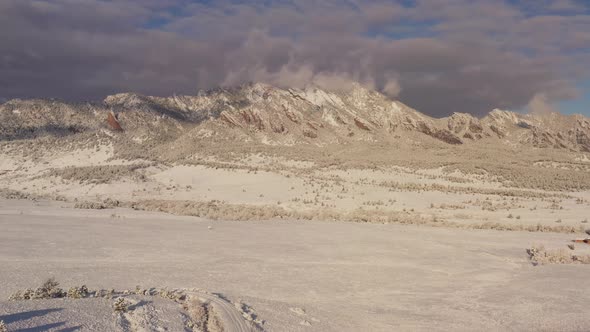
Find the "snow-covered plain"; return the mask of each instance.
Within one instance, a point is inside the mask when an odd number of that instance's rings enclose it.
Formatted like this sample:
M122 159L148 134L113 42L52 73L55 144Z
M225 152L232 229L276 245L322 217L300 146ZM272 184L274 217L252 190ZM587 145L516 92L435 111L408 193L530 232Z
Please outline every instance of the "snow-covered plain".
M532 266L524 249L536 244L562 248L572 239L572 235L554 233L504 232L485 230L467 230L397 225L293 221L251 222L217 221L122 209L110 210L80 210L60 207L66 203L2 200L0 207L0 319L7 320L9 331L22 329L87 330L107 326L116 327L111 309L102 299L66 300L4 302L16 290L37 286L47 277L55 277L64 287L85 284L90 288L134 289L137 284L143 287L197 288L221 294L230 301L247 304L264 323L263 328L268 331L459 331L590 330L588 307L590 300L590 265L558 265ZM93 314L74 314L81 308Z

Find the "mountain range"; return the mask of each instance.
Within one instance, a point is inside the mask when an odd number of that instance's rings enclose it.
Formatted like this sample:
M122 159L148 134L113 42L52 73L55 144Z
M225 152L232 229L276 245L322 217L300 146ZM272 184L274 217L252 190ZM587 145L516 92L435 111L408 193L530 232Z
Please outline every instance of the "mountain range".
M248 142L278 146L343 144L353 141L380 142L394 144L401 140L432 140L452 145L475 144L500 144L590 152L590 119L581 115L565 115L557 113L537 114L525 114L495 109L483 118L479 119L467 113L453 113L450 117L436 118L425 115L398 101L356 84L347 91L330 91L314 86L298 89L285 89L259 83L253 83L231 88L220 88L200 92L194 96L153 97L130 93L123 93L109 96L101 103L68 103L59 101L34 99L26 100L14 99L0 105L0 140L9 141L39 138L85 137L112 140L122 136L132 144L150 146L164 142L175 142L189 144L194 141L221 140Z

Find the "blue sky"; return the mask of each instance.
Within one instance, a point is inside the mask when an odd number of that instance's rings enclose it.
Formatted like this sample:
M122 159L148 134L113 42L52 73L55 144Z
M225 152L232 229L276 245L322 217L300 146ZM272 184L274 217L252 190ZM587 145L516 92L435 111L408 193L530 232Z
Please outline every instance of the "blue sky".
M0 7L0 99L41 97L71 100L100 100L109 94L125 91L154 95L193 94L202 89L259 81L282 87L300 87L314 83L328 89L342 87L356 81L433 116L444 116L456 111L482 116L494 108L528 111L538 108L590 115L590 3L585 0L300 0L209 1L183 0L40 0L34 1L2 0Z
M586 116L590 116L590 80L588 80L577 84L577 86L580 91L580 97L572 100L563 101L557 102L557 109L562 112L568 114L582 114Z

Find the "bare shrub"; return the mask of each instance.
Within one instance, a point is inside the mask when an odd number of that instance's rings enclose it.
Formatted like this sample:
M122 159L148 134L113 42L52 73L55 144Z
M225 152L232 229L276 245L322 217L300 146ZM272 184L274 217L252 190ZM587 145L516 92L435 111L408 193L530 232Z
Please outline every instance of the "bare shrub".
M207 331L208 311L206 305L194 297L193 299L184 303L183 307L188 314L190 320L189 323L189 328L195 329L195 327L197 331Z
M223 324L222 321L219 316L212 307L210 307L209 312L207 323L207 331L214 332L223 332L224 330Z
M380 187L393 188L402 191L436 191L446 193L459 193L472 194L495 195L506 197L548 198L551 197L568 198L572 198L572 196L561 193L542 192L533 190L496 188L488 188L455 186L435 183L426 184L416 183L402 183L394 181L383 181L378 184Z
M159 291L159 295L163 298L164 298L176 301L182 301L186 299L186 295L181 292L168 290L167 289L163 289Z
M59 283L53 278L49 278L43 283L41 287L37 288L32 299L44 299L57 298L61 298L65 296L65 292L59 287Z
M100 202L77 202L76 204L75 202L74 208L81 209L96 209L94 210L106 209L107 207L106 205Z
M113 306L114 311L117 312L124 313L128 311L129 305L128 301L126 301L123 297L119 297L114 301Z
M8 189L6 188L0 188L0 198L9 199L32 199L39 198L35 195L31 194L20 191Z
M74 206L74 208L83 209L104 209L115 208L121 206L121 202L117 200L109 198L107 198L101 202L93 201L86 201L76 202ZM112 214L111 217L113 218L117 216L116 214Z
M79 287L73 287L69 289L67 293L67 297L70 298L78 299L87 297L89 295L89 291L87 287L83 285Z
M6 325L3 320L0 320L0 332L8 332L8 329Z
M560 264L590 264L590 255L575 255L568 252L563 249L555 250L547 250L542 246L534 246L526 250L533 265Z
M45 281L43 285L34 290L29 288L22 291L18 291L12 294L9 298L9 300L24 300L45 299L62 298L66 297L74 299L87 298L92 292L85 285L72 287L66 292L63 289L59 288L59 284L53 277Z
M19 191L5 188L0 188L0 198L6 199L29 200L33 200L46 199L58 201L67 201L66 197L61 195L53 194L42 194L28 193L23 191Z

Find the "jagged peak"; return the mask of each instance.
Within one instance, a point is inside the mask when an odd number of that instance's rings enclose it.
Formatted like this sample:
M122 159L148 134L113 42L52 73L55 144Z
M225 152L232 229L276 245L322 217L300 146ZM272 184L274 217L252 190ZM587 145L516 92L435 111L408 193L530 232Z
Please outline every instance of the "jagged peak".
M311 84L306 86L302 89L290 89L291 94L294 94L316 106L335 105L341 107L345 106L342 100L336 93L323 89L315 84Z
M474 116L472 114L459 112L454 112L448 117L450 118L457 119L461 119L478 121L478 119Z
M520 116L516 113L511 111L498 109L497 108L493 110L485 117L491 119L497 121L507 122L506 121L513 123L518 123L520 120Z
M514 112L508 110L504 110L496 108L489 113L489 115L492 115L505 116L510 114L514 114Z
M249 82L239 85L230 87L226 87L221 90L223 93L223 91L230 92L230 91L235 92L264 92L270 90L278 89L278 88L274 86L267 83L261 82ZM218 91L220 90L215 89Z

